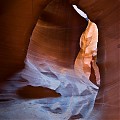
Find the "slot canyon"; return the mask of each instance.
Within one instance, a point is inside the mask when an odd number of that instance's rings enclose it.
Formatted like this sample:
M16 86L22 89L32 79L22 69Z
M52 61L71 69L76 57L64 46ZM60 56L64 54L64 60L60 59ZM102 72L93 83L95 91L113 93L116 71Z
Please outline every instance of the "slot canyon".
M120 56L119 17L120 12L119 0L16 0L0 0L0 76L0 120L76 120L120 120L120 74ZM75 10L72 5L76 5L80 9L86 13L89 19L97 25L98 29L97 61L96 62L99 68L100 76L100 85L97 85L94 67L90 68L91 74L88 75L90 80L80 72L80 77L73 72L74 66L79 56L79 51L83 51L80 45L80 39L89 24L87 20L78 14Z

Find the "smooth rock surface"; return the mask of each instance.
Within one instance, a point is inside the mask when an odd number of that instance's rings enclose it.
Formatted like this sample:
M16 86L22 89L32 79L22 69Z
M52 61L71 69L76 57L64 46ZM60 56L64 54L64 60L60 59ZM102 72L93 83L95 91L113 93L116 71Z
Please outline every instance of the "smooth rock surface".
M114 0L108 1L110 0L90 0L92 1L86 0L87 1L81 0L58 0L58 2L54 1L53 3L51 2L51 6L45 7L50 1L48 0L35 0L32 5L32 0L16 0L18 1L12 0L13 1L5 0L7 1L1 0L0 7L0 56L0 81L6 81L7 86L11 82L15 83L15 81L9 81L5 79L11 76L17 72L22 70L24 66L24 59L25 59L29 42L33 29L39 17L42 17L44 22L42 24L43 26L41 34L46 37L39 37L45 39L48 46L47 49L49 54L56 56L56 53L52 52L54 47L50 49L48 44L56 46L57 43L54 41L49 41L50 38L54 38L54 36L59 39L59 43L60 47L56 50L59 61L57 64L67 67L72 67L75 59L79 50L79 38L85 29L87 25L84 19L83 19L72 9L72 5L68 3L75 4L86 13L91 20L96 23L99 29L99 33L98 56L98 62L100 70L101 76L101 85L100 92L97 98L96 104L93 113L88 120L119 120L120 116L120 110L119 79L120 66L119 62L120 56L119 46L120 42L119 31L119 0L114 1ZM16 86L17 87L22 84L24 87L25 83L21 82L18 84ZM58 26L62 26L65 29L60 30ZM10 94L10 100L15 95ZM45 21L53 24L44 24ZM56 30L53 30L53 27L57 25ZM46 10L51 12L50 14L46 13ZM43 8L47 7L44 13ZM8 88L8 92L10 93L11 89ZM63 16L67 14L67 19ZM72 26L73 31L69 29ZM67 6L71 6L71 10ZM36 45L40 44L38 41ZM2 97L3 98L6 96L2 95ZM20 78L17 75L16 78ZM53 11L54 7L56 9ZM61 33L62 30L65 31ZM1 82L1 87L3 84ZM72 22L68 22L72 20ZM12 89L14 89L15 85Z

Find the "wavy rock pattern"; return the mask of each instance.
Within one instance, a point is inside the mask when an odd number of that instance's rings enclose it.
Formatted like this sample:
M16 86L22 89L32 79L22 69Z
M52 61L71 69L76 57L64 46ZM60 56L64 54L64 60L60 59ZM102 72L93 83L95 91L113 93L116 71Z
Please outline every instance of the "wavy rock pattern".
M104 0L97 1L93 0L89 1L89 0L83 1L85 0L71 0L67 1L61 0L50 2L53 0L35 0L32 5L32 1L24 0L13 1L5 0L7 1L1 0L0 9L0 41L1 39L0 46L0 81L6 81L6 78L21 70L24 66L24 60L26 56L28 46L33 29L39 17L39 21L41 24L41 30L34 29L34 31L40 31L38 32L32 33L36 34L31 40L33 47L31 47L31 51L34 51L37 46L41 45L40 50L41 51L58 59L56 64L69 68L73 67L73 64L79 50L79 39L82 33L85 29L87 25L87 22L77 14L69 3L75 4L87 14L91 21L95 22L99 29L99 34L98 57L98 62L100 70L101 76L101 85L100 92L98 96L93 114L89 119L94 120L99 120L97 119L106 120L117 120L120 118L119 113L119 103L120 99L119 94L119 73L120 69L119 64L119 21L118 17L119 13L119 0L114 1ZM46 44L46 46L42 46L42 44ZM40 32L40 37L37 36ZM49 47L53 45L55 47ZM36 41L34 39L36 36Z

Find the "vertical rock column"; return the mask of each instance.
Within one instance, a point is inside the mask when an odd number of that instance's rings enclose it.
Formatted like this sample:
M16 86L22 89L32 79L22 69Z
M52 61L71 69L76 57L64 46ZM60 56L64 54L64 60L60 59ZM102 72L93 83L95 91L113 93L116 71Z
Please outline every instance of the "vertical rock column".
M81 68L82 67L83 72L88 79L90 79L91 71L91 67L93 67L96 79L96 84L99 85L100 83L100 78L99 69L96 63L97 54L97 50L98 36L98 30L97 25L89 20L88 25L86 29L83 33L81 37L80 38L80 48L81 48L80 52L79 52L77 57L75 61L74 70L75 68L76 74L78 74L79 76Z

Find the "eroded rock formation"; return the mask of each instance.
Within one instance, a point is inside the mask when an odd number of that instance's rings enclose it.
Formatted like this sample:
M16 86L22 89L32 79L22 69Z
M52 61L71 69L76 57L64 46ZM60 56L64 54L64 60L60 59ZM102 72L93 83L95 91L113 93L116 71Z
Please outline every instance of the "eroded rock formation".
M83 33L80 38L80 44L79 42L81 50L80 51L78 54L77 59L76 57L74 68L76 72L77 75L81 75L80 74L79 70L80 72L82 68L83 72L88 79L90 79L91 71L91 66L94 70L96 79L94 80L96 80L96 84L99 85L100 85L100 78L99 69L96 63L97 57L97 52L98 36L98 30L97 25L89 20L88 23L88 25L86 29Z
M94 1L94 0L89 1L89 0L83 1L85 0L71 0L67 1L63 0L54 1L47 6L47 5L51 0L35 0L32 5L32 1L26 0L11 1L7 0L1 0L0 13L0 41L1 39L0 46L0 81L4 81L10 76L22 69L24 66L24 60L26 56L28 46L31 34L39 16L40 16L41 28L40 34L41 32L40 38L36 36L37 40L41 40L39 42L35 41L31 50L34 50L34 46L42 43L46 45L47 53L52 55L58 58L59 60L58 64L68 67L73 67L73 64L79 50L79 39L82 33L85 29L88 23L76 13L72 8L70 4L75 4L81 9L86 12L91 21L95 22L99 29L99 33L98 56L98 62L100 70L101 76L101 91L98 97L98 101L96 104L97 112L95 111L97 115L94 119L111 120L115 120L119 119L119 101L120 99L118 89L119 91L119 30L119 21L118 17L119 13L119 1L117 0L116 1L112 0L111 1L107 0ZM53 48L49 47L53 45L55 50L58 53L51 52ZM56 48L57 41L59 41L60 46ZM41 45L41 51L45 52ZM61 29L65 31L61 33ZM97 104L102 104L100 106ZM54 38L50 40L50 38Z

